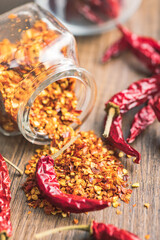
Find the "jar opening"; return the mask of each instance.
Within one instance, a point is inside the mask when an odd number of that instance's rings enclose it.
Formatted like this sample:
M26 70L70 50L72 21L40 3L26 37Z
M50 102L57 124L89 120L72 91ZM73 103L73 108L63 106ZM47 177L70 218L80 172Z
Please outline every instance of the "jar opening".
M27 89L23 88L27 94L25 94L25 98L21 104L18 113L18 125L21 132L27 139L33 143L40 144L50 144L50 139L58 135L60 130L64 130L64 134L68 132L70 127L76 129L86 118L89 114L92 109L96 94L95 89L95 84L89 73L83 69L75 67L68 67L68 69L63 66L63 72L60 66L59 71L48 72L47 76L44 80L44 73L40 76L34 81L34 88L32 83L32 91L26 91Z

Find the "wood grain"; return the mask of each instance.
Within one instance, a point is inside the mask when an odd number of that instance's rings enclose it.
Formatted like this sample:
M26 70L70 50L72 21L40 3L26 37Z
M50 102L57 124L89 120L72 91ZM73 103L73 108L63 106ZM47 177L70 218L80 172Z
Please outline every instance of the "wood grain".
M160 239L159 228L160 224L159 220L160 216L159 200L160 192L160 176L159 172L160 162L160 129L159 124L157 121L143 133L138 138L133 145L142 155L142 160L140 165L135 165L129 160L122 160L129 172L131 183L139 182L141 187L133 190L130 204L121 203L120 209L123 215L116 215L116 209L111 207L107 209L97 212L92 212L88 214L73 214L68 218L63 218L60 216L49 216L45 215L42 209L31 209L27 206L25 194L20 187L25 180L25 176L19 177L16 171L12 169L8 165L10 176L12 181L11 190L12 194L11 209L11 217L13 228L13 235L10 240L29 240L33 239L33 234L41 231L60 226L72 224L73 219L77 218L80 224L89 223L93 218L100 222L110 223L130 231L136 234L143 240L146 234L150 234L150 240L156 240ZM132 82L137 80L142 77L146 76L139 63L128 53L124 54L119 58L105 65L100 65L99 60L105 48L116 39L120 36L116 29L108 33L92 37L77 38L80 62L82 67L84 67L93 74L97 84L98 94L95 106L91 114L81 129L86 130L93 129L100 137L103 130L104 108L104 103L115 93L127 87ZM159 25L160 21L160 0L144 0L139 9L130 19L126 24L133 31L138 34L148 35L160 40L160 29ZM36 146L26 141L22 136L12 137L7 137L0 135L0 153L12 161L20 167L23 168L32 155ZM43 239L80 240L89 239L89 235L83 232L64 232ZM131 113L126 115L123 123L125 135L127 136L132 119L136 111L132 111ZM145 202L152 204L148 210L143 206ZM32 214L27 214L30 209ZM132 204L136 204L135 208Z

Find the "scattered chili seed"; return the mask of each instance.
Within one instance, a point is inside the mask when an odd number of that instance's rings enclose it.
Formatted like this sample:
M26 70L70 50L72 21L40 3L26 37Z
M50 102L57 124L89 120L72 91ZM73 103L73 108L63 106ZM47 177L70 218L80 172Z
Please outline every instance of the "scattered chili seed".
M78 224L79 220L74 218L73 220L73 224Z
M132 183L132 188L138 188L139 187L139 183L134 183L133 185Z
M133 204L133 207L137 206L135 205L137 204Z
M117 209L116 212L117 215L121 215L122 213L123 212Z
M148 209L150 206L150 204L148 203L144 203L144 207L146 207Z
M27 215L28 213L28 215L31 214L31 211L28 211Z
M124 156L124 153L123 152L119 152L118 156L120 157L120 158Z
M113 202L113 204L112 204L114 208L116 208L121 205L121 204L117 202Z

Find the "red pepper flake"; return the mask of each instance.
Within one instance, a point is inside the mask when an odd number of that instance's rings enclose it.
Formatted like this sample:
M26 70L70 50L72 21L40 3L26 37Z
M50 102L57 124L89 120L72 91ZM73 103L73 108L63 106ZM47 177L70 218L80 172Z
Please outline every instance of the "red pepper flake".
M78 224L79 220L74 218L73 220L73 224Z
M117 215L121 215L122 213L123 212L117 209L116 212Z
M15 14L11 14L7 17L10 19L14 19L18 16Z
M28 213L28 215L31 214L31 211L28 211L27 215Z
M145 238L146 240L150 239L150 235L148 233L146 236L145 234Z
M133 207L137 206L135 205L137 204L133 204Z

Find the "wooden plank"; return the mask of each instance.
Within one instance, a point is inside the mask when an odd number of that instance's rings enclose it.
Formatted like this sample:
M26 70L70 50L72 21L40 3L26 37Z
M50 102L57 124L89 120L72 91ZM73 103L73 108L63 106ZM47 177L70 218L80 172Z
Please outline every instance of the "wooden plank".
M33 234L37 232L55 227L72 224L73 219L77 218L80 224L88 223L93 219L102 222L114 224L119 227L133 232L143 239L146 234L150 234L152 240L159 239L159 217L158 213L159 209L160 181L159 167L160 163L159 159L160 139L159 123L157 121L151 126L137 139L133 145L142 155L142 161L140 165L135 165L129 160L122 160L129 172L131 183L139 182L141 187L133 190L130 204L121 203L120 209L123 215L116 215L116 211L113 207L97 212L92 212L88 214L73 214L68 218L63 218L60 216L49 216L45 215L42 209L31 209L27 206L25 195L21 188L21 184L25 181L25 176L19 177L16 171L9 166L9 170L12 183L11 190L12 194L11 209L11 216L13 228L13 236L10 240L28 240L33 239ZM139 63L129 54L124 54L118 59L104 65L99 64L99 60L102 53L107 46L120 36L116 29L110 32L102 35L92 37L78 38L78 47L81 66L93 73L97 84L98 94L94 109L88 119L80 129L86 130L93 129L100 137L103 131L104 107L104 103L115 93L127 87L132 82L140 78L145 76L143 70L141 73ZM159 13L160 9L160 4L159 0L145 0L138 11L134 15L127 23L128 27L138 34L149 35L154 37L160 40L160 32L159 27L160 17ZM32 155L36 146L26 141L22 136L12 137L7 137L0 135L0 151L2 155L11 160L20 167L23 168ZM81 232L67 232L44 238L49 240L54 239L75 239L88 239L88 234ZM124 121L124 127L125 135L127 135L133 116L135 112L126 115ZM147 209L143 206L145 202L151 203L151 207ZM27 214L30 209L31 215ZM136 204L135 208L132 204Z

